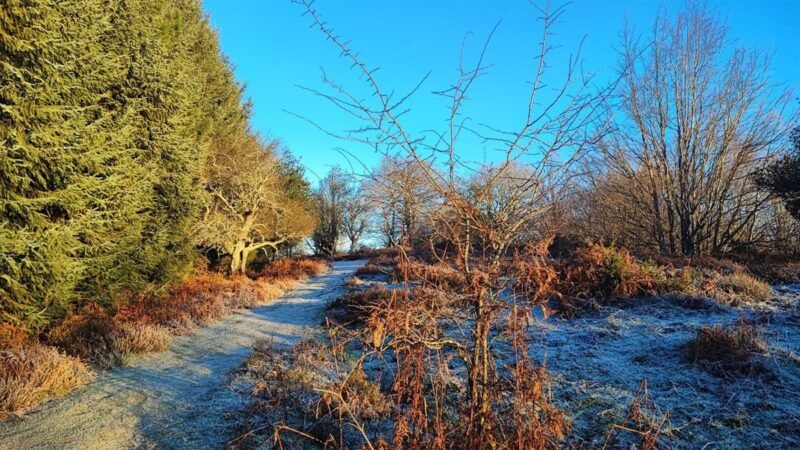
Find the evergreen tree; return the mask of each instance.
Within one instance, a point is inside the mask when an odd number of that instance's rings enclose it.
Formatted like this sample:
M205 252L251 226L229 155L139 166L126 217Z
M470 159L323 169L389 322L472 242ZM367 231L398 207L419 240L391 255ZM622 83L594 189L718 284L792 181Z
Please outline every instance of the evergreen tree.
M793 148L788 154L764 168L756 174L756 182L762 187L767 189L783 200L787 210L796 219L800 220L800 127L793 130L791 137Z
M159 288L189 269L197 256L190 231L208 202L203 175L212 141L245 133L250 107L242 102L242 88L236 81L198 0L0 0L0 315L2 319L41 327L83 299L108 303L120 292Z

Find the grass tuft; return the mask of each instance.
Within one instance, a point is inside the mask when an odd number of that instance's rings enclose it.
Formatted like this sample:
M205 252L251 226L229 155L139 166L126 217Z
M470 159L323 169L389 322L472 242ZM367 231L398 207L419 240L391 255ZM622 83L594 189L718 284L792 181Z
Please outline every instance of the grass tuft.
M172 336L168 328L158 325L135 323L124 323L119 326L119 330L116 336L115 343L115 349L121 354L137 354L153 352L160 352L166 350L172 342Z
M61 396L68 392L89 382L93 377L89 369L77 358L65 355L52 347L39 344L33 344L23 348L0 351L0 419L21 414L34 405L46 399Z
M768 347L761 330L742 318L737 325L724 326L720 325L705 326L699 330L697 335L689 344L688 349L691 360L702 364L710 369L714 373L720 375L749 372L759 366L752 361L755 355L765 353Z
M737 272L735 273L721 276L715 280L715 298L724 303L733 305L753 303L762 303L771 300L774 296L774 291L770 285L744 272Z

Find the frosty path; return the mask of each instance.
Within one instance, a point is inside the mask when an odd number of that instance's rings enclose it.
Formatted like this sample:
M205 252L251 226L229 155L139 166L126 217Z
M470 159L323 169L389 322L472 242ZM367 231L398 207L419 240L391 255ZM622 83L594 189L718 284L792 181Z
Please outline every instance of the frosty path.
M177 337L168 351L135 358L128 367L99 374L95 382L65 397L45 404L38 411L22 419L0 424L0 449L23 449L47 448L70 449L170 448L200 449L205 448L221 448L227 442L233 425L228 415L246 402L247 398L225 387L229 372L240 365L251 352L254 340L265 339L279 345L290 345L305 336L321 323L323 310L327 301L337 294L343 282L366 261L342 261L334 263L331 271L324 275L307 280L272 304L235 313L190 335Z

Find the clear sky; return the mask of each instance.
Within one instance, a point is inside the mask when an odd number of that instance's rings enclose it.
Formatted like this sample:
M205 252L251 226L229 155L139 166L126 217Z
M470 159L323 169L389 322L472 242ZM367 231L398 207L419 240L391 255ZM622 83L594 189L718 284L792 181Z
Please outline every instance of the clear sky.
M381 68L376 75L387 90L408 91L430 70L431 75L411 103L410 125L418 130L442 126L446 115L444 103L430 92L448 88L455 78L461 43L468 32L466 57L475 57L488 33L501 20L486 57L491 69L472 92L468 112L478 121L502 128L513 128L523 108L541 27L536 10L525 0L317 0L315 6L337 33L348 38L368 65ZM253 127L268 137L281 139L308 169L307 174L312 181L317 173L322 177L333 164L348 166L347 160L334 148L345 147L368 165L375 163L379 157L367 148L354 147L328 136L291 113L308 117L337 132L353 124L324 100L312 96L298 87L322 88L321 69L345 85L357 85L356 74L317 29L310 28L310 18L301 16L303 9L289 0L205 0L205 8L220 36L222 48L234 64L238 79L247 85L247 95L254 103ZM554 75L565 69L567 58L586 35L582 57L585 70L596 73L599 78L610 77L617 60L615 49L625 19L639 31L648 32L659 9L672 12L684 7L684 1L660 0L576 0L570 3L555 31L554 41L562 46L551 62ZM800 91L800 0L709 0L707 5L720 11L730 27L729 37L742 46L760 48L774 52L772 71L774 81L785 82L797 95ZM476 146L470 149L472 160L484 159L488 150Z

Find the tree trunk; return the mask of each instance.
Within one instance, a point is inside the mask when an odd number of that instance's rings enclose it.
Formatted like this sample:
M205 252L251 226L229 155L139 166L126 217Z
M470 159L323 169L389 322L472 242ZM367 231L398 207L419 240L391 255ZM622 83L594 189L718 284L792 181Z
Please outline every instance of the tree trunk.
M231 274L240 273L244 271L244 264L247 262L242 259L247 255L244 254L245 248L245 244L239 241L233 248L231 255L231 261L230 270Z

